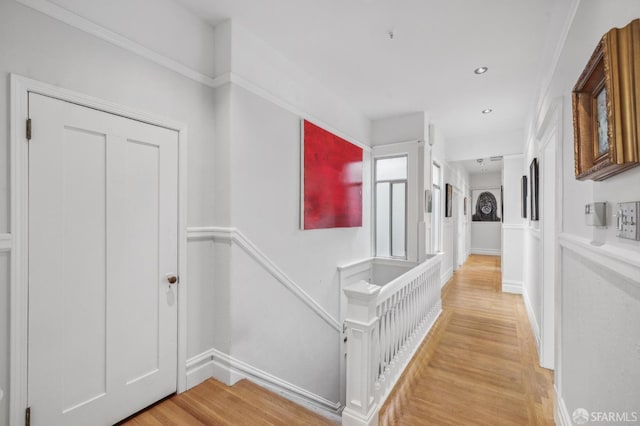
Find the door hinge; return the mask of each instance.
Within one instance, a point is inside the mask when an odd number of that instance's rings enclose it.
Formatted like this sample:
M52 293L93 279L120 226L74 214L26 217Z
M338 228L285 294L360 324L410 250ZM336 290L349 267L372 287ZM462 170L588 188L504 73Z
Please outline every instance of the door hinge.
M32 136L32 119L28 118L26 124L26 136L27 140L31 140Z
M25 426L30 426L30 423L31 411L30 407L27 407L25 413Z

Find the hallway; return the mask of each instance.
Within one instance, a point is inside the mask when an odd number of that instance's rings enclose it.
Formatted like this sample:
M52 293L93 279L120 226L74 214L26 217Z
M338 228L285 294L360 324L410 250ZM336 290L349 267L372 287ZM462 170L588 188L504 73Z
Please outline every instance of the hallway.
M500 257L473 255L443 289L443 313L382 409L380 415L380 425L538 425L553 424L552 372L539 367L532 333L521 297L501 292ZM228 388L211 379L181 395L171 397L129 421L131 425L163 425L325 424L330 422L292 403L245 380Z
M539 366L535 343L521 296L501 292L500 257L471 255L463 267L457 271L443 290L443 312L436 325L417 353L382 409L380 415L380 425L538 425L553 424L553 373Z

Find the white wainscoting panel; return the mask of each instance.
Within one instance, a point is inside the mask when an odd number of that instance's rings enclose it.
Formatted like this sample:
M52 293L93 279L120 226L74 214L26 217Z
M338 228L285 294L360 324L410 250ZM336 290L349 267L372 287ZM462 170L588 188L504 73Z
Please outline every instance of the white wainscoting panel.
M564 233L559 235L559 242L562 247L570 250L584 258L598 265L623 276L640 286L640 252L612 246L608 245L593 245L589 240L569 234Z
M502 291L512 293L521 294L523 286L523 264L524 224L503 224L502 229Z

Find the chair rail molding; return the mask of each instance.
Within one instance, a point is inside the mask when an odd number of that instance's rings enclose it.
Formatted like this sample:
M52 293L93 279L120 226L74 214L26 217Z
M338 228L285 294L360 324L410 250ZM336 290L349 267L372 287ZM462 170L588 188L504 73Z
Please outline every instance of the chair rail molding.
M337 332L341 332L342 328L339 322L302 288L291 279L265 254L241 232L237 228L231 227L192 227L187 229L187 237L188 241L193 241L210 240L222 242L230 242L240 247L277 280L297 297Z
M604 244L599 246L593 244L590 240L567 233L561 233L559 236L559 242L562 248L569 250L588 260L629 280L640 287L640 251L636 251Z

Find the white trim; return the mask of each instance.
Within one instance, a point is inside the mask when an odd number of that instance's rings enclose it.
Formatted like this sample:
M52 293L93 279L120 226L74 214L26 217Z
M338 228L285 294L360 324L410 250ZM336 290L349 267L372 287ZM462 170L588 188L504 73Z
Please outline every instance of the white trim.
M502 250L500 249L475 248L474 248L472 247L470 250L471 254L482 255L501 256L502 254Z
M372 151L370 146L343 133L319 119L301 110L275 94L233 72L224 73L218 76L209 76L184 65L179 62L167 57L89 20L48 0L15 0L22 4L68 25L146 59L196 82L215 89L231 83L243 88L260 97L294 114L304 118L362 148L368 152Z
M451 267L443 274L441 276L441 287L444 287L453 276L453 268Z
M416 145L420 145L420 143L424 143L425 142L421 139L410 139L412 140L401 141L388 143L380 144L372 144L373 148L380 148L391 147L398 148L399 145L407 145L411 146Z
M28 273L28 197L28 147L24 132L24 124L28 116L28 93L36 93L146 123L176 131L178 135L178 271L182 283L178 286L178 317L177 380L176 387L178 392L186 391L187 311L187 252L186 248L187 142L187 127L179 122L141 112L130 108L13 74L11 74L10 138L11 156L10 162L11 176L11 231L13 239L10 285L10 385L9 424L18 424L22 421L27 403L27 391L28 297L27 293Z
M523 283L520 281L507 280L503 280L502 283L502 292L506 293L521 294L523 293Z
M540 85L541 89L537 102L536 109L536 122L541 115L541 110L544 105L543 101L548 93L559 62L571 27L580 4L580 0L569 0L573 2L569 8L569 12L563 25L561 34L559 38L549 67L546 75L542 80ZM539 133L543 123L539 123L535 128L536 134ZM528 143L525 152L527 152L529 147Z
M530 235L538 240L541 240L541 233L540 229L535 228L531 226L525 226L524 228L528 231Z
M10 234L0 234L0 252L7 251L11 251L12 245L12 235Z
M525 287L523 285L522 290L522 294L523 300L526 310L529 321L536 343L536 347L539 352L540 340L540 333L539 326L536 319L531 302Z
M258 96L301 118L311 122L316 125L342 138L368 152L372 152L372 147L344 133L316 117L307 113L266 89L248 80L234 72L228 72L228 81Z
M559 242L562 247L569 250L590 261L612 272L620 275L627 279L636 285L640 287L640 252L607 245L597 246L593 245L587 239L566 233L559 234Z
M502 229L505 230L524 230L525 226L525 224L524 223L518 224L504 224L503 222L502 227Z
M470 188L472 190L470 191L479 190L499 190L501 187L501 185L497 185L490 186L492 185L488 186L474 186ZM476 221L476 223L485 223L482 221ZM495 172L495 174L499 174L502 172ZM490 223L492 223L493 222L487 221L485 222Z
M211 227L201 227L197 228L187 228L188 240L198 240L209 239L215 241L230 241L236 244L248 254L269 273L304 303L314 312L336 331L341 332L342 330L340 323L317 302L303 289L292 280L265 254L243 234L237 228Z
M544 165L552 166L554 181L551 188L545 187L545 170L541 170L540 201L540 208L543 213L540 222L540 239L539 256L542 274L541 275L541 308L540 331L541 336L540 355L540 365L551 370L555 367L556 355L555 347L557 330L556 323L556 312L558 308L556 301L559 291L560 271L558 235L562 228L563 207L562 136L562 97L557 97L552 100L538 131L537 137L541 142L538 153ZM549 215L545 216L545 205L553 201L554 210L552 215L553 227L549 223ZM548 149L552 151L555 164L551 164L547 156ZM545 276L550 269L552 273L552 281L545 280Z
M565 403L556 386L554 386L554 394L555 398L554 411L554 419L557 425L562 426L572 426L571 417L570 417Z
M186 66L181 63L148 48L72 12L56 4L47 0L15 0L23 5L33 9L79 30L94 36L116 46L124 49L197 82L212 87L216 87L222 84L218 80Z
M522 153L518 154L511 154L503 155L503 160L522 159L524 158L524 154Z
M197 384L199 380L206 376L210 371L215 379L216 370L223 375L218 379L226 383L225 377L235 377L232 381L234 383L241 379L245 378L259 385L269 389L288 399L305 406L320 414L337 421L341 420L339 414L343 407L339 402L332 402L323 397L308 391L296 385L281 379L213 348L191 358L187 362L187 369L190 383Z

